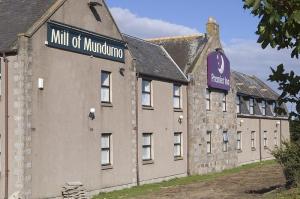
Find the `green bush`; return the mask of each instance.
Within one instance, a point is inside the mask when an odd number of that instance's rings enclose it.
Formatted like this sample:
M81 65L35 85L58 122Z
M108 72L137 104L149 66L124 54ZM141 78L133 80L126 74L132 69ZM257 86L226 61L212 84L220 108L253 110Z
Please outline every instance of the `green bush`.
M287 142L283 142L283 146L279 148L272 151L272 155L275 157L277 162L283 167L283 171L286 179L286 187L289 188L298 186L300 183L300 145L299 143Z

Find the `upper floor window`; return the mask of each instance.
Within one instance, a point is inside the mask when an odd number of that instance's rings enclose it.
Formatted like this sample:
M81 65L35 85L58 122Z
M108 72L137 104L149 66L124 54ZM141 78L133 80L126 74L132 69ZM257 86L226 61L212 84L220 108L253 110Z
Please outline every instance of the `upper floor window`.
M277 147L278 145L278 139L277 130L275 130L274 133L274 146Z
M250 98L249 100L249 104L248 108L251 115L252 114L253 116L254 112L254 98Z
M211 110L211 91L208 89L206 89L206 110Z
M176 109L180 109L181 107L181 86L179 85L174 84L173 87L173 107Z
M106 71L101 71L101 102L106 103L111 103L111 73Z
M265 148L266 148L268 144L267 137L267 131L264 131L263 134L263 144Z
M262 100L260 104L260 108L262 115L266 115L266 101L264 100Z
M227 110L227 94L225 93L223 93L222 102L222 108L223 112L226 112Z
M148 107L152 106L152 101L151 97L152 99L151 92L152 88L151 87L151 82L152 81L143 79L142 82L142 105L144 106L148 106Z
M256 146L255 145L255 131L251 131L251 149L254 150Z
M236 113L241 113L241 98L238 94L236 97Z

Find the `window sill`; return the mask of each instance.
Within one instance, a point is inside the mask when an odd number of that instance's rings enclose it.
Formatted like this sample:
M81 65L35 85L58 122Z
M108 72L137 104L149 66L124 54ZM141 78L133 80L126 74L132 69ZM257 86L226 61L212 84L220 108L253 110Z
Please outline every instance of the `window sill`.
M270 149L266 146L264 146L264 148L265 150Z
M144 165L154 164L154 161L152 160L143 160L142 163Z
M174 108L174 112L183 112L183 109L181 108Z
M252 151L256 151L256 148L254 147L251 148Z
M243 151L241 149L237 149L237 153L242 153Z
M145 110L154 110L154 107L150 106L142 106L142 109Z
M183 157L181 156L177 157L174 157L174 161L178 161L183 160Z
M113 167L110 163L110 165L104 165L100 166L103 167L100 169L104 170L108 170L113 169Z
M113 104L109 102L110 103L102 102L101 101L101 106L104 107L113 107Z

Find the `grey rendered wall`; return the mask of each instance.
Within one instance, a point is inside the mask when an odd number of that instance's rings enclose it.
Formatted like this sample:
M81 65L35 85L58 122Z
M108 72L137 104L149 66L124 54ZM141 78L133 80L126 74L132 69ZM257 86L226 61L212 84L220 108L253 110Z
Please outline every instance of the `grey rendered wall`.
M126 49L126 63L124 64L51 48L45 46L47 28L45 24L32 36L30 56L32 60L32 109L31 146L32 154L29 158L32 166L30 170L31 180L28 184L28 189L31 194L30 198L38 198L55 197L60 195L62 186L67 182L82 182L89 192L115 186L134 184L136 180L135 175L135 105L134 80L135 75L133 71L129 52ZM97 22L89 9L87 0L80 1L68 0L50 19L118 39L121 37L105 6L100 7L101 23ZM103 170L100 163L100 139L101 133L112 133L112 155L113 169ZM110 71L112 75L112 107L102 106L100 102L100 70ZM96 108L96 119L92 121L88 118L90 108ZM44 90L38 90L37 85L38 78L44 78ZM119 72L121 67L126 68L124 77Z
M153 98L153 110L143 109L141 103L141 88L142 80L140 77L138 80L138 95L139 93L138 102L139 128L139 142L142 143L142 133L153 133L153 156L154 160L152 164L143 164L142 159L142 145L139 143L139 158L140 177L141 183L160 181L167 178L186 175L187 169L187 109L186 86L182 86L182 93L183 107L182 112L174 112L173 105L173 83L153 80L152 82ZM173 152L174 142L174 132L182 132L183 138L183 160L174 160ZM183 122L180 124L178 120L181 114L183 117Z

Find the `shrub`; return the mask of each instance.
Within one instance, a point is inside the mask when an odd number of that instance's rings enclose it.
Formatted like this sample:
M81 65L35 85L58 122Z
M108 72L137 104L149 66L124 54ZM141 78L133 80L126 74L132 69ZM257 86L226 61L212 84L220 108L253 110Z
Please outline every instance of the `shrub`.
M278 163L283 167L283 171L286 179L286 187L289 188L294 187L300 184L300 145L299 143L287 142L283 142L283 146L279 148L272 151L272 154L275 158Z

